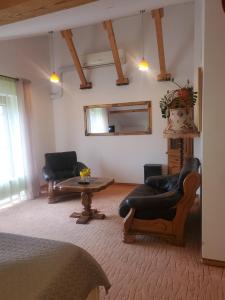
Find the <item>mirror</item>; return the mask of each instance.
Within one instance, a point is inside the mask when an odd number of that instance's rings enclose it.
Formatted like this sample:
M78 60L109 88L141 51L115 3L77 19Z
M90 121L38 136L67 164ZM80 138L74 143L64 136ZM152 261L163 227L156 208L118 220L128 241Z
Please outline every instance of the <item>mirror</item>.
M151 101L141 101L139 102L135 102L119 103L98 105L84 106L85 128L85 135L89 136L104 135L132 135L147 134L151 134Z

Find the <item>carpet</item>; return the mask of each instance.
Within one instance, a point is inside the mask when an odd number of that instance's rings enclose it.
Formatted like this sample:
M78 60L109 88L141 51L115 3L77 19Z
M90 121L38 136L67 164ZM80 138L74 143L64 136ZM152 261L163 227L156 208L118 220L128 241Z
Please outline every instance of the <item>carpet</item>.
M186 247L175 247L162 239L154 237L139 237L137 242L133 244L123 244L122 239L122 225L123 221L118 215L118 206L120 202L133 188L132 186L118 185L112 185L105 190L95 194L93 198L93 206L106 214L107 218L103 220L92 220L88 225L80 225L75 223L75 219L68 217L72 212L81 210L81 204L79 198L60 202L56 204L48 204L46 197L24 202L10 208L0 210L0 231L37 237L58 240L73 243L87 250L100 263L107 275L112 285L108 295L101 291L101 300L153 300L198 299L202 300L215 299L219 300L225 299L225 272L223 268L211 267L201 264L200 241L200 226L199 205L196 204L191 213L186 230Z

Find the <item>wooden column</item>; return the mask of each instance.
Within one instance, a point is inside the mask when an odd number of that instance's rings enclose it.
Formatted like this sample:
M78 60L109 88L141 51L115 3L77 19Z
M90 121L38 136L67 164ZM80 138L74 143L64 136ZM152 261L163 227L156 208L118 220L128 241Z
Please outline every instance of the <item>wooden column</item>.
M160 69L160 73L157 78L159 82L160 81L169 81L171 78L171 74L166 71L165 55L164 52L163 35L161 18L164 16L164 12L163 8L159 8L161 9L152 10L152 16L155 20L156 35L157 37L158 50Z
M80 78L81 83L80 85L80 89L88 89L92 88L92 83L87 81L82 68L78 55L73 42L73 35L71 29L66 30L62 31L61 32L61 33L67 44L69 50L71 54L74 64L75 68L77 71Z
M179 173L183 166L184 161L186 158L193 157L194 147L193 138L183 138L173 139L169 138L168 141L168 152L167 150L168 158L168 170L169 174L175 174Z
M116 82L117 85L125 85L129 84L129 82L128 78L125 78L122 68L120 59L117 45L114 32L113 30L112 21L110 20L106 21L104 21L103 24L104 27L107 32L109 41L113 56L117 73L118 77L117 81Z

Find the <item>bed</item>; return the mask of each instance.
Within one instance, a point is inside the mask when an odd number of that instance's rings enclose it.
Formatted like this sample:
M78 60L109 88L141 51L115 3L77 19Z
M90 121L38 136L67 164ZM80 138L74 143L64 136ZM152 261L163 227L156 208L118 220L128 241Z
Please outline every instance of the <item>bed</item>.
M49 240L4 233L0 233L0 283L1 299L14 300L62 300L87 300L98 299L98 287L103 286L107 292L110 288L110 284L106 276L101 267L91 255L81 248L72 244Z

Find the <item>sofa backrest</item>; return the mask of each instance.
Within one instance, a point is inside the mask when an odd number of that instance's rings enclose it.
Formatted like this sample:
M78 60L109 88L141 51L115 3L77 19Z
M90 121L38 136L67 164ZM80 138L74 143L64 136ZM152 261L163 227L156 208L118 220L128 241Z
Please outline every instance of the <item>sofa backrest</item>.
M65 152L47 153L45 155L45 162L46 167L52 170L53 172L64 171L64 170L71 171L74 169L76 162L77 164L77 159L76 152L74 151L67 151L69 152Z
M198 158L187 158L184 163L184 165L180 172L177 184L180 191L183 191L183 184L184 180L189 173L194 171L197 172L200 166L200 162Z

